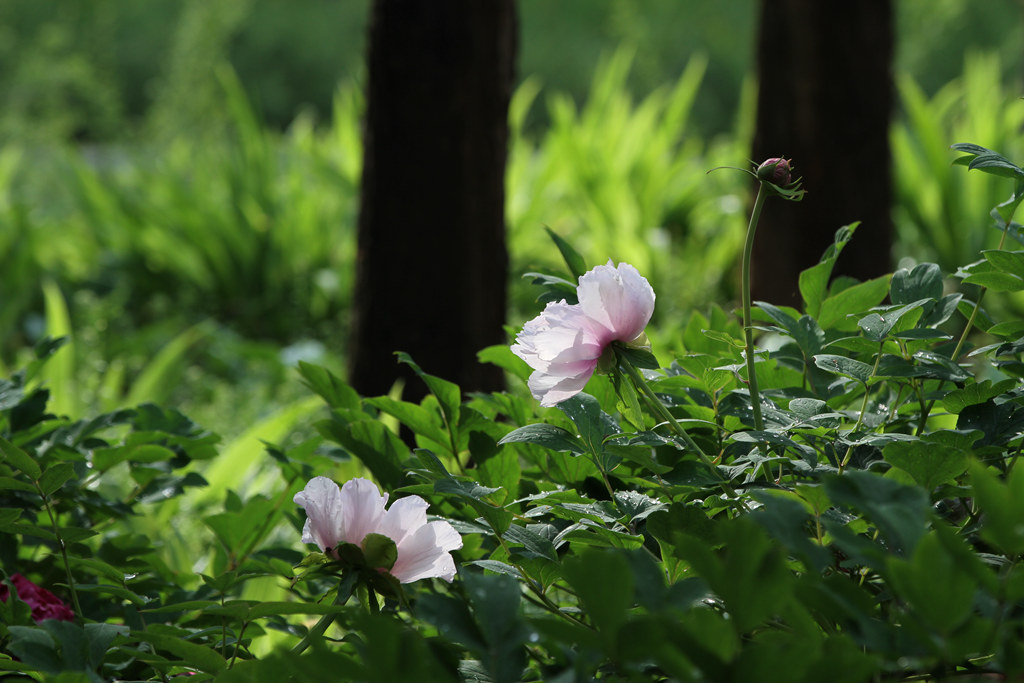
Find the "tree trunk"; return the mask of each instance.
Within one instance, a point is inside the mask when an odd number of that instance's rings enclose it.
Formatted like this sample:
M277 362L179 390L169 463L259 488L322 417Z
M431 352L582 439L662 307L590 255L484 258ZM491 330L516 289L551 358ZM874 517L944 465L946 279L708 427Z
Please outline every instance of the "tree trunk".
M861 220L857 233L837 262L836 273L864 279L884 274L891 269L892 222L891 211L892 194L888 130L894 95L892 75L893 25L891 0L873 0L869 2L822 2L818 0L762 0L758 51L759 91L756 134L753 147L754 161L781 156L794 160L795 176L802 176L807 195L799 204L769 198L758 229L754 250L753 287L755 298L778 304L799 305L798 272L816 263L838 227Z
M504 342L508 258L505 244L504 177L508 133L507 112L513 85L517 27L514 0L375 0L371 17L368 64L368 88L350 371L350 383L363 394L385 394L399 376L406 378L406 399L416 399L425 393L422 383L396 362L394 351L407 351L425 371L458 383L465 390L496 390L503 387L502 370L476 362L476 353L486 346Z

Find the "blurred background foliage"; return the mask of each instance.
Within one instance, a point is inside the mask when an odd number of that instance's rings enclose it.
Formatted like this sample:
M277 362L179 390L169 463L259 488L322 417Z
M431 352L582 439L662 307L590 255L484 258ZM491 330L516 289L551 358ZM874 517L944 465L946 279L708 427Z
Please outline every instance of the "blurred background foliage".
M174 401L202 423L233 438L280 413L302 393L286 369L302 359L343 367L361 164L360 116L368 0L90 0L5 0L0 9L0 368L16 363L46 334L72 334L57 382L74 382L76 400L65 409L86 414L144 400ZM734 300L735 268L749 197L744 175L709 168L747 163L756 91L750 73L758 5L752 0L712 2L669 0L520 0L519 84L512 107L507 209L513 280L509 319L514 325L536 312L535 293L518 273L557 268L557 255L544 235L545 225L570 238L592 262L628 260L647 273L659 294L656 328L668 346L693 309ZM1022 4L1016 0L898 0L897 71L901 106L892 123L898 241L892 259L936 260L949 272L998 237L985 218L1005 190L990 177L953 170L948 144L970 140L1020 159Z

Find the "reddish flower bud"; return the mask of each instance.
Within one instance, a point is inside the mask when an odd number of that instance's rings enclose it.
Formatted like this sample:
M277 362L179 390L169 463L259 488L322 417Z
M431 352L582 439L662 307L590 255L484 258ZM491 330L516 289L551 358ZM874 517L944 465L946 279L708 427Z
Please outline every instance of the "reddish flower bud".
M16 573L10 577L10 581L16 590L19 599L30 606L32 618L37 622L47 619L54 619L68 621L74 621L74 612L59 598L49 591L35 584L20 574ZM0 583L0 601L6 602L9 596L9 590L6 584Z
M780 157L781 158L771 158L765 161L758 166L756 173L757 178L762 181L766 181L783 188L789 185L792 181L791 173L792 169L790 161Z

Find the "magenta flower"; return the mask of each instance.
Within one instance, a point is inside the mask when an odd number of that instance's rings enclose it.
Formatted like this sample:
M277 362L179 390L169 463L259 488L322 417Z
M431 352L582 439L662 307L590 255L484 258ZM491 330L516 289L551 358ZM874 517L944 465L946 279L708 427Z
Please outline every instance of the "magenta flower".
M553 406L579 393L596 370L602 356L613 341L645 345L647 340L641 338L654 310L655 293L646 279L631 265L622 263L615 267L610 259L608 264L596 267L580 277L577 289L578 304L568 304L564 301L549 303L540 315L525 324L511 350L535 370L527 381L533 396L545 407Z
M19 598L30 606L32 619L38 623L47 619L54 619L68 621L74 621L74 613L71 608L53 593L37 585L18 573L10 576L10 581L16 590ZM0 601L7 602L10 591L6 584L0 583Z
M426 516L427 502L416 495L400 498L385 510L388 494L381 494L375 484L363 478L351 479L340 488L331 480L318 475L309 481L304 490L294 495L294 502L305 509L307 517L302 536L303 543L314 543L323 551L337 559L336 546L344 542L361 546L367 535L373 533L386 536L396 543L397 559L390 572L400 583L409 583L423 578L436 577L451 582L457 570L450 552L462 547L462 538L447 521L428 522Z

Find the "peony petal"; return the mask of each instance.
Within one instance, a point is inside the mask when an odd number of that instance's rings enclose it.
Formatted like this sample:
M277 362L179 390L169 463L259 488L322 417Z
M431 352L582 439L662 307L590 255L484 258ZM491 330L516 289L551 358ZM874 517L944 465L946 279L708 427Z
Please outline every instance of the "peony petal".
M306 510L307 518L303 530L302 543L314 543L323 551L336 546L341 540L340 530L342 510L342 501L341 492L336 483L325 477L320 476L312 478L303 490L294 495L293 501Z
M534 398L538 400L542 407L551 407L579 393L588 382L597 366L596 358L590 364L588 368L569 376L561 376L543 373L539 371L533 372L528 381L528 385Z
M408 583L424 578L437 577L449 582L453 580L456 570L450 551L463 547L460 534L446 521L435 521L418 528L415 532L405 537L402 543L398 544L398 558L390 573L402 583Z
M399 546L405 538L427 524L426 510L429 504L419 496L411 495L402 498L392 503L389 509L385 512L378 528L378 532L390 538Z
M529 381L531 392L545 407L549 407L574 395L582 390L593 373L606 344L610 339L609 331L586 316L578 305L569 305L563 301L549 304L541 315L525 324L511 350L535 370Z
M344 542L360 545L368 533L377 533L383 514L388 494L382 495L376 485L367 479L357 478L346 482L341 489L340 539Z
M581 310L592 320L607 328L611 334L606 343L614 340L629 342L641 334L648 323L654 310L655 294L647 280L630 264L622 263L615 267L610 259L608 264L596 267L580 277L577 291Z

